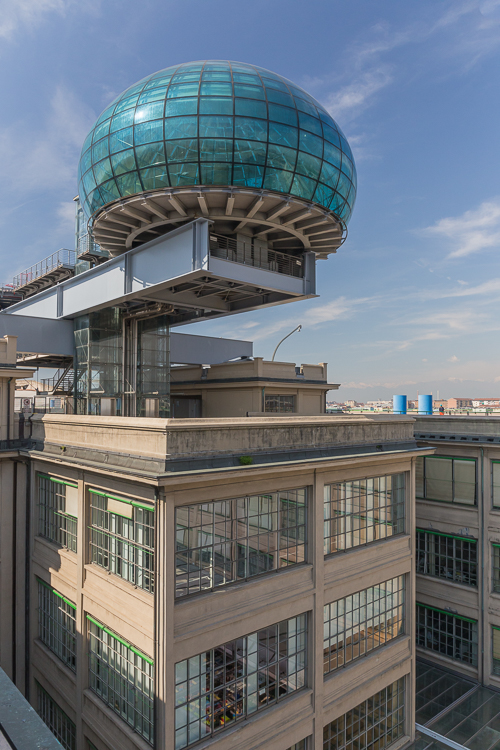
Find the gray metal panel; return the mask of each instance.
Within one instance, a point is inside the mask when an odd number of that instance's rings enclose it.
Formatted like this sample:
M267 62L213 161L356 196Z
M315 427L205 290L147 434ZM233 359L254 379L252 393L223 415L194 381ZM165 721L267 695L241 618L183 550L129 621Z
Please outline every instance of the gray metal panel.
M252 266L233 262L214 257L210 257L209 264L209 270L218 277L230 280L238 281L243 283L287 293L298 296L303 294L304 282L302 278L294 277L272 271L265 270Z
M69 356L73 356L74 345L73 322L65 320L57 320L41 317L37 318L26 315L9 315L2 311L0 315L0 337L10 335L18 337L17 346L18 352L25 352Z
M253 353L253 343L248 341L209 337L171 332L170 342L171 350L170 357L173 364L217 364L241 357L251 357Z

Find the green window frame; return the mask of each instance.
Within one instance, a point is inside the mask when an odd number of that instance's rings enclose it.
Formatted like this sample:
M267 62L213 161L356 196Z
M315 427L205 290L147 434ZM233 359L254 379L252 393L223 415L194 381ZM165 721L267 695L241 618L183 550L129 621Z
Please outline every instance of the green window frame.
M177 663L175 669L175 749L180 750L216 735L227 728L280 701L305 686L307 633L307 614L305 613L236 639Z
M110 494L93 488L89 489L90 501L90 562L149 592L154 594L154 563L155 559L154 544L155 535L154 506Z
M500 593L500 544L492 543L492 590L496 593Z
M475 666L478 664L478 625L477 621L417 602L416 609L416 628L417 646L438 653L451 659Z
M154 661L122 638L87 614L89 641L89 687L97 695L133 729L152 745L154 741Z
M404 533L405 529L405 473L391 475L325 485L324 492L324 554L329 555Z
M292 394L265 394L265 412L274 413L293 413L295 410L296 396Z
M492 467L491 472L491 481L492 503L493 507L500 509L500 461L492 460L491 463Z
M424 499L433 501L472 506L477 505L477 459L455 456L435 456L418 457L416 465L416 495L418 499Z
M77 517L67 512L68 505L67 498L67 488L78 489L78 485L46 474L38 473L38 502L39 518L38 531L39 535L68 549L73 552L77 553Z
M76 750L76 728L75 724L52 698L42 686L35 680L37 691L37 712L41 718L65 750Z
M41 641L69 667L72 671L76 672L76 605L46 583L38 578L38 635Z
M417 529L416 540L416 559L417 573L477 588L478 571L477 556L477 540L428 530Z
M402 677L346 713L325 726L323 730L323 750L351 750L352 748L384 750L405 735L405 677Z

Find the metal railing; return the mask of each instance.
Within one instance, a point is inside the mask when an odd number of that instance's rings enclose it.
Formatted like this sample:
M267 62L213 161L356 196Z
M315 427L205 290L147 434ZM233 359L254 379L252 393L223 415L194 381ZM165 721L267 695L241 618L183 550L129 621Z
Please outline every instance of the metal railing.
M94 240L90 234L86 233L79 236L78 239L77 253L78 257L89 255L97 257L109 257L109 253L101 248Z
M14 277L13 282L14 289L20 288L28 284L37 279L42 277L55 270L62 267L70 268L74 268L75 263L77 258L75 250L61 249L39 262L30 267L20 274Z
M294 277L302 278L304 274L303 260L301 256L288 255L253 243L250 237L248 242L237 240L232 237L210 234L210 254L214 257L275 272Z

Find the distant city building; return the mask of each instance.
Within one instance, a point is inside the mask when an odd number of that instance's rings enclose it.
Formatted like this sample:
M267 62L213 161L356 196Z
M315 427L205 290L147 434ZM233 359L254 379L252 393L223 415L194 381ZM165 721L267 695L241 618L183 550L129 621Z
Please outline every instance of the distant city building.
M473 406L471 398L449 398L447 404L447 409L468 408Z

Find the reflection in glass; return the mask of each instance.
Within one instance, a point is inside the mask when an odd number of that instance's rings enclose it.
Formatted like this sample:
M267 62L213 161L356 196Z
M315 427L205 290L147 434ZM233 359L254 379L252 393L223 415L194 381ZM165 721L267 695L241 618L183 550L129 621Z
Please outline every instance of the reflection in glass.
M469 540L444 534L417 530L416 548L417 562L417 573L438 577L471 586L477 586L477 540Z
M417 603L417 625L416 630L418 646L441 654L449 658L477 666L478 632L477 621L462 617L434 608Z

